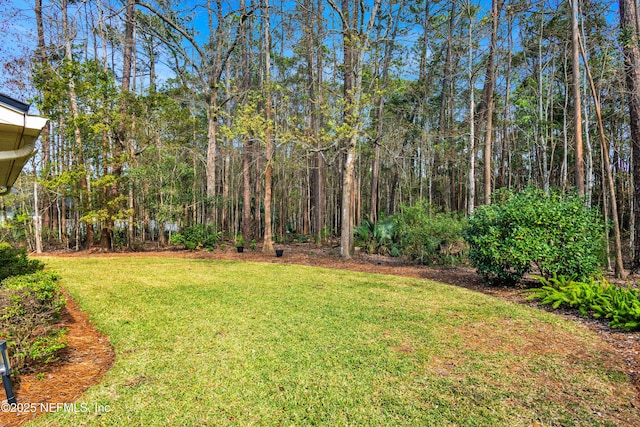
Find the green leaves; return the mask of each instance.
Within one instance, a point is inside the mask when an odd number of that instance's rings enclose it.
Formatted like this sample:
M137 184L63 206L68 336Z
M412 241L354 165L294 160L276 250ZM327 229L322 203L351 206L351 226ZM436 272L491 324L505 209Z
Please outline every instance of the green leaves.
M38 365L45 364L52 360L59 349L66 347L64 340L64 331L55 325L62 309L65 305L65 299L59 288L56 275L48 271L37 271L31 274L15 275L4 279L0 284L0 335L7 340L12 350L10 354L12 367L17 372L25 368L32 369Z
M38 260L32 259L28 259L26 250L14 248L9 243L0 243L0 281L1 281L8 277L13 276L33 273L41 270L44 268L44 264Z
M555 191L548 195L540 189L529 188L516 195L508 191L497 192L494 204L479 207L469 221L469 225L463 233L470 248L469 256L472 264L487 282L497 284L514 284L535 266L544 277L556 275L574 276L582 281L598 273L604 253L604 222L597 211L585 207L582 199L574 194L565 195Z
M599 281L592 279L588 282L579 282L565 276L555 276L549 279L539 277L542 287L526 291L531 294L526 299L538 299L543 305L550 305L555 309L565 306L579 310L582 315L610 319L609 325L614 328L622 329L630 331L640 330L640 289L629 286L624 288L613 285L603 279Z
M203 225L198 225L194 226L188 227L180 233L176 233L171 236L170 243L183 246L189 250L203 249L212 250L216 248L218 240L220 239L222 233L219 231L214 231L211 226Z
M369 254L375 253L394 256L406 255L413 260L423 264L456 265L464 259L466 248L462 235L465 222L454 214L434 212L425 201L420 201L412 206L401 205L401 212L391 217L385 218L374 224L366 220L362 221L360 225L354 228L354 234L356 245L361 247Z
M357 245L363 247L367 253L372 254L376 253L383 254L393 254L398 252L396 244L396 232L397 226L395 218L387 218L375 224L363 219L360 225L354 228L354 235Z
M466 247L461 233L466 223L454 214L435 212L426 202L422 201L412 206L401 206L401 212L396 216L398 223L398 231L401 241L402 252L410 258L423 264L453 265L461 262L465 254Z

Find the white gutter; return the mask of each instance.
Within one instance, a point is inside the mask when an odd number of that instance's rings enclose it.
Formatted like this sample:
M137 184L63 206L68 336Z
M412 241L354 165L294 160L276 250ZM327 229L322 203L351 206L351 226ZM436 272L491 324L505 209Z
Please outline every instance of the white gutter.
M35 143L40 133L49 120L36 116L30 116L26 113L4 103L0 103L0 140L4 141L4 147L0 147L0 196L8 193L27 161L35 152Z
M25 144L25 146L17 150L5 151L0 151L0 161L4 161L15 160L26 158L27 159L32 156L35 152L35 138L34 140Z

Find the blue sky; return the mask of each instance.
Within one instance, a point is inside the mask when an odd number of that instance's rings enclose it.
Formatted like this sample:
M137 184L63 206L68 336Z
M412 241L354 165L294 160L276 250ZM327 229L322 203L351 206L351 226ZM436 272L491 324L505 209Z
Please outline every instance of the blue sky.
M8 76L4 69L13 59L23 56L33 49L36 41L35 28L34 2L22 0L0 0L0 24L6 29L0 32L0 55L3 59L2 68L0 72L0 84L4 93L24 99L31 96L28 90L15 89L15 85L7 85ZM205 7L193 7L196 1L191 0L183 3L186 9L190 7L196 28L202 32L201 38L206 38L208 30L206 12ZM335 29L329 34L338 35L339 22L336 15L325 0L325 11L328 26ZM283 8L287 10L295 9L296 2L291 0L271 0L272 6L277 9ZM617 2L610 1L611 9L607 17L610 22L617 21ZM480 17L487 15L491 5L491 0L482 0L478 3L481 7ZM400 41L406 43L413 43L417 38L420 31L410 31ZM222 2L230 11L239 8L239 1ZM167 67L158 69L161 77L168 77L171 73ZM328 39L331 48L339 51L339 42L336 37L333 42ZM279 24L276 13L272 23L272 28L279 30ZM546 0L547 7L552 7L562 0ZM443 2L436 7L448 9L449 2ZM50 0L43 0L44 7L49 8ZM72 11L69 18L74 19Z

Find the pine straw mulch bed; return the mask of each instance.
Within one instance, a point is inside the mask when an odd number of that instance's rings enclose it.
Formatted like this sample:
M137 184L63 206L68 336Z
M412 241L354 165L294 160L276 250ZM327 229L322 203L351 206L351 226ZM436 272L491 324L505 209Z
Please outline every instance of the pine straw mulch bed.
M14 383L14 391L19 405L28 405L28 410L22 413L0 411L0 426L19 426L33 419L39 414L48 410L55 410L56 405L75 402L90 387L98 383L102 377L111 367L115 358L115 354L107 338L96 330L94 326L72 298L67 295L67 303L60 320L60 327L67 329L66 340L68 346L59 352L57 360L49 364L37 373L27 373L20 376L17 383ZM2 398L7 399L2 389Z
M269 253L261 253L260 248L239 253L232 247L211 252L197 251L153 251L130 253L102 253L96 250L80 252L55 252L55 256L147 256L234 260L295 264L352 270L362 272L388 274L426 279L463 287L521 304L548 309L533 301L527 301L521 291L535 283L530 282L517 287L490 287L483 284L479 276L470 268L434 268L408 264L399 259L375 255L357 254L350 260L339 258L337 248L317 247L311 244L276 245L280 249L284 249L284 256L278 257ZM62 326L68 329L67 338L68 347L61 352L57 361L51 364L42 373L22 375L15 389L18 402L38 404L59 404L76 402L86 389L98 383L114 362L115 354L107 339L94 328L72 298L68 297L66 309L61 320ZM628 376L638 390L637 405L640 408L640 333L621 332L609 328L605 322L585 318L570 310L553 310L559 315L584 325L602 337L602 351L616 354L626 368ZM0 411L0 426L19 426L36 417L41 411L36 410L20 414Z

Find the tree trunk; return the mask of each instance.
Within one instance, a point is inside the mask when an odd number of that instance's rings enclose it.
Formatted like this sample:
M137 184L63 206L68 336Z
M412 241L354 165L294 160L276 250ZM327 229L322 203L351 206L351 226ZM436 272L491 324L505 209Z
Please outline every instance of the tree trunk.
M507 9L507 66L505 71L506 77L504 101L505 105L505 114L502 133L501 150L500 157L501 161L500 168L500 186L510 188L506 178L509 165L508 158L510 137L509 135L511 123L511 103L510 99L511 73L513 53L513 31L512 29L513 15L511 11Z
M37 180L34 180L33 186L34 198L34 217L33 215L34 223L34 229L35 251L36 253L41 254L42 252L42 236L41 234L42 224L39 205L38 200L38 187Z
M83 143L81 131L78 125L79 118L79 114L75 82L75 78L72 74L68 76L68 87L69 105L74 124L74 134L75 148L77 153L76 158L76 164L83 171L80 175L80 186L82 195L87 193L88 183L84 170L86 166L83 153ZM65 61L73 62L72 54L71 39L67 11L67 0L63 0L61 5L63 22L63 28L65 48ZM76 246L79 246L80 239L76 232ZM94 227L90 221L86 223L88 229ZM76 224L76 230L79 229L78 224Z
M473 63L474 58L473 47L473 15L470 1L467 5L469 22L468 31L468 72L469 94L468 121L469 119L469 160L468 183L467 212L469 216L473 215L475 206L475 161L476 157L475 136L475 99ZM487 127L489 126L489 122L487 122ZM485 155L487 154L485 149Z
M116 134L117 140L112 150L111 157L115 161L112 170L115 179L108 193L111 200L115 200L120 194L120 187L119 182L122 175L123 165L122 154L127 145L128 132L127 134L126 124L128 116L128 97L131 84L131 80L133 64L134 40L135 10L135 0L127 0L125 10L125 26L123 60L123 64L121 84L121 98L119 110L120 117ZM107 218L103 226L100 243L101 249L107 251L113 249L114 219L117 207L110 206L107 210Z
M353 231L354 221L353 214L354 210L352 205L355 176L356 146L361 132L360 104L362 91L362 75L364 55L369 46L369 35L373 26L381 0L375 0L366 29L357 27L359 20L358 4L354 5L353 14L350 13L350 0L343 0L341 12L343 40L344 102L343 120L348 132L344 142L344 149L345 155L343 173L341 209L341 222L340 255L345 258L351 258L353 246Z
M572 92L574 103L573 117L574 121L575 145L575 183L579 193L582 197L585 194L584 162L582 132L582 126L580 74L579 45L579 32L578 19L579 9L578 0L570 0L571 6L572 44L571 42L572 64Z
M379 200L379 183L380 161L380 153L383 134L385 95L381 94L378 100L378 105L376 119L376 136L374 140L374 153L372 165L369 222L374 223L378 222ZM392 57L400 19L404 5L404 1L400 0L396 17L391 24L392 28L391 34L386 43L381 73L381 87L383 93L388 83L389 68Z
M544 28L544 14L541 14L540 30L538 41L538 120L537 124L538 130L536 133L537 142L542 150L542 170L541 172L544 192L548 194L550 190L549 175L547 161L548 156L547 154L546 127L547 118L544 109L544 102L543 91L544 87L543 82L543 53L542 49ZM533 171L534 167L532 163L530 171ZM537 146L534 152L537 151Z
M563 153L561 171L561 186L563 190L566 190L568 186L568 154L569 156L568 137L567 114L568 108L570 95L569 94L569 87L566 63L567 63L566 56L565 54L565 65L564 69L565 79L564 91L563 118Z
M214 84L209 89L209 93L207 111L207 148L205 172L206 176L207 215L206 220L207 224L214 224L215 220L216 175L217 140L218 112L218 95Z
M243 197L242 210L242 225L241 230L244 239L248 239L253 238L251 230L251 184L250 180L251 176L250 166L251 158L251 147L248 137L243 142L242 165L243 189L242 193Z
M341 226L340 256L350 259L352 250L351 205L351 193L353 188L357 135L355 135L355 127L354 82L355 78L354 59L355 32L353 26L357 19L358 4L354 6L354 13L350 14L350 0L342 0L343 38L343 90L344 102L343 121L348 128L349 133L344 142L345 151L342 175Z
M136 177L130 176L128 186L128 216L127 239L127 243L130 250L135 250L136 212L135 186L136 182ZM135 142L133 137L136 128L135 113L131 113L131 130L126 140L127 154L129 167L134 168L137 162L135 151ZM135 26L132 30L132 44L131 61L132 75L130 79L133 83L132 93L136 93L136 46L133 40L135 37Z
M46 49L42 11L42 0L35 0L35 11L37 30L37 36L38 40L37 45L38 60L44 74L49 72L49 66ZM40 178L48 179L50 175L51 152L50 143L50 123L42 131L40 137L42 148L42 162L45 175ZM51 228L51 218L50 199L47 191L43 191L41 204L42 208L42 224L46 227ZM46 89L42 94L43 99L45 100L44 105L48 104ZM41 111L45 117L50 117L51 111Z
M250 138L244 137L242 144L242 176L243 180L242 193L242 219L241 232L244 241L248 241L253 238L251 223L251 170L252 142ZM248 38L248 20L244 20L239 27L241 66L241 87L245 94L242 98L243 105L247 102L247 93L249 89L251 77L249 63L249 52L250 46ZM246 15L246 4L244 0L240 0L241 13Z
M216 0L216 13L215 18L211 4L211 0L207 0L207 7L209 34L209 42L207 48L208 55L201 53L202 59L208 63L206 74L207 78L207 146L205 172L207 204L206 202L206 223L212 225L216 222L217 203L216 198L217 194L216 159L217 159L219 102L218 97L218 88L220 81L223 62L220 58L223 40L220 33L220 27L223 22L220 1ZM214 21L218 25L214 31Z
M378 221L378 217L380 192L379 187L380 176L381 138L383 125L382 120L384 102L381 96L379 103L378 112L377 136L373 143L374 145L374 150L371 173L371 184L370 205L369 222L373 224Z
M317 244L322 244L323 234L325 209L324 160L321 150L322 146L321 135L322 122L323 82L323 58L322 49L323 25L322 15L323 1L319 0L314 6L314 0L308 0L305 4L304 12L306 57L308 72L308 81L310 109L310 119L311 137L316 151L313 155L310 176L310 207L309 207L313 233Z
M490 45L483 94L485 107L484 164L484 204L491 204L492 182L492 152L493 122L494 98L495 74L495 55L497 40L498 22L503 3L503 0L492 0L492 28Z
M266 98L265 107L266 128L265 133L266 157L265 180L264 209L265 218L263 223L265 227L262 252L273 252L272 221L271 207L272 199L272 174L273 164L272 119L271 114L272 104L270 86L271 82L270 69L271 56L270 21L269 0L264 0L263 7L264 42L265 62L265 72L264 76L263 89Z
M440 186L443 187L443 177L441 173L444 168L441 163L447 164L447 160L443 158L445 141L449 136L450 117L449 100L452 96L451 86L454 75L453 68L453 41L457 10L456 12L457 1L450 1L451 8L449 14L448 23L447 44L440 100L440 107L438 123L439 140L440 146L434 148L433 159L433 174L441 179L435 181L438 188L438 181L440 181ZM441 196L444 201L444 187Z
M637 19L638 10L636 0L619 0L620 20L620 37L624 59L624 67L625 71L631 135L634 196L634 216L635 230L632 230L634 237L633 257L631 265L631 273L636 274L640 273L640 48L639 44L640 30Z
M623 278L625 274L623 265L621 235L618 212L616 192L612 169L609 156L610 147L606 137L602 116L599 98L594 81L591 74L589 65L583 45L581 42L580 49L584 63L585 70L593 98L601 144L601 149L608 193L610 198L611 214L613 222L615 249L616 254L615 273L617 278Z

